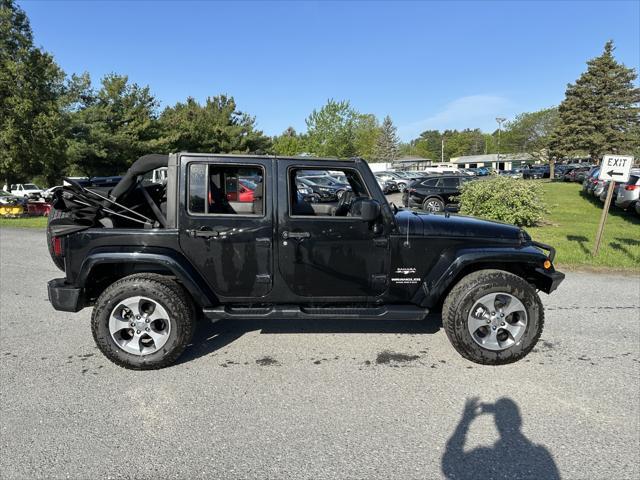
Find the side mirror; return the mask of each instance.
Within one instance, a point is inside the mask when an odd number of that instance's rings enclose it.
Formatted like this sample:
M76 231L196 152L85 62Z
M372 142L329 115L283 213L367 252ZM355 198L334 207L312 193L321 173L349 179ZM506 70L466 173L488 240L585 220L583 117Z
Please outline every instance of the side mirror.
M376 200L368 199L363 199L355 205L358 210L359 216L363 222L371 222L375 220L379 217L381 211L380 204Z

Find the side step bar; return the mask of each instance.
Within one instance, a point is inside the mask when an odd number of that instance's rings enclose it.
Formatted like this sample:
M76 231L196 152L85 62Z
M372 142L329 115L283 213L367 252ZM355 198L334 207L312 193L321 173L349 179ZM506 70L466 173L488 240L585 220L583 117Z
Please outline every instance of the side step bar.
M293 305L275 305L264 307L243 307L219 306L204 310L205 317L213 321L225 319L292 319L296 320L319 319L347 319L370 320L423 320L428 313L428 309L409 305L391 305L376 307L309 307Z

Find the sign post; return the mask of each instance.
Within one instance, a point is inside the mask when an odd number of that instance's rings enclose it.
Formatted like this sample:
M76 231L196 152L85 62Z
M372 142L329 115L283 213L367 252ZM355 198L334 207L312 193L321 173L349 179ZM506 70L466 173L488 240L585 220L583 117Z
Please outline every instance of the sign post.
M596 235L593 252L593 256L597 256L600 246L604 231L604 227L607 219L611 201L616 182L624 183L629 182L630 170L634 160L634 156L605 155L602 161L599 176L599 180L609 181L608 189L606 198L598 228Z

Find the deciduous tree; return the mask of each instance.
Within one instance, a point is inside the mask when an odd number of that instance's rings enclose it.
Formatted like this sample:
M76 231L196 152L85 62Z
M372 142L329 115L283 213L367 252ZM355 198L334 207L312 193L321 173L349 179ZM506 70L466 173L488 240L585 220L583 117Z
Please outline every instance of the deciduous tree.
M101 88L96 92L92 90L87 76L80 78L76 77L74 88L79 89L74 99L79 104L70 113L70 135L68 151L72 172L87 175L114 175L123 173L130 164L140 156L154 150L158 144L158 131L156 121L158 103L150 92L149 87L142 87L134 83L130 83L127 76L109 74L102 79Z
M212 97L208 97L202 106L194 98L190 97L184 103L180 102L174 106L166 108L160 117L160 124L163 136L161 140L163 151L187 151L213 153L266 153L271 147L271 140L256 128L255 117L238 110L234 98L224 95L219 95Z

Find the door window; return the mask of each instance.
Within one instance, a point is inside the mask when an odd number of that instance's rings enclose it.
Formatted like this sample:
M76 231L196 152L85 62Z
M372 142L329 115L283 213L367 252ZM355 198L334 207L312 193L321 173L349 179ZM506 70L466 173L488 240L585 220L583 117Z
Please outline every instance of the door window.
M358 217L357 208L352 208L359 200L371 198L364 182L356 170L348 169L334 169L330 171L321 171L302 168L289 168L288 194L290 211L291 216L350 217ZM295 185L305 185L304 191ZM309 174L310 170L314 174Z
M459 186L458 179L456 178L441 178L438 184L439 187L448 188L456 188Z
M264 198L263 191L264 173L262 168L257 166L244 166L217 164L191 163L189 166L188 205L189 214L208 215L239 215L262 216L264 211Z
M430 187L434 187L438 181L438 179L427 179L429 180L424 180L422 183L423 186Z

